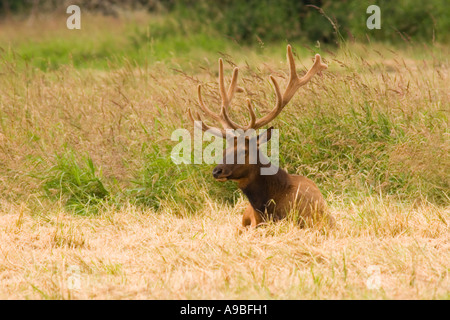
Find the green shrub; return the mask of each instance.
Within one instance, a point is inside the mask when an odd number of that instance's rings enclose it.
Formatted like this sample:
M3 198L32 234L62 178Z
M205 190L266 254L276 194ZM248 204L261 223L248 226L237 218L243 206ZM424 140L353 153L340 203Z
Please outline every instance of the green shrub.
M43 188L47 196L54 199L62 199L67 209L77 214L84 214L96 213L101 206L103 202L107 199L110 194L102 182L101 173L98 173L91 158L87 156L80 165L72 152L66 152L65 154L56 156L56 164L47 170L41 178L43 182Z

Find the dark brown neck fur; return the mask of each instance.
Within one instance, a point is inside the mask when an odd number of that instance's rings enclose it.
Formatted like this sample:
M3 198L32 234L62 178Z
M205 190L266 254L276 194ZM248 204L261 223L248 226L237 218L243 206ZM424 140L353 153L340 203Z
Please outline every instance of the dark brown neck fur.
M250 202L253 208L261 213L267 213L271 215L274 213L277 202L283 198L288 190L290 185L289 180L289 174L285 171L279 168L277 173L273 175L261 175L258 169L254 176L248 178L244 181L240 181L239 186Z

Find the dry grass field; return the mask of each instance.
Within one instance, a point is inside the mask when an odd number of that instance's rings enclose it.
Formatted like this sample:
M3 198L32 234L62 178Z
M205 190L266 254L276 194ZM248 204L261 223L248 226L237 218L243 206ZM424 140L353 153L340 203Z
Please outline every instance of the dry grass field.
M294 223L287 221L241 232L237 229L244 203L240 201L236 209L218 206L210 201L207 208L190 217L179 216L169 211L154 213L127 206L119 210L112 208L93 218L74 216L56 208L44 215L32 216L25 206L2 205L0 228L1 251L0 280L1 284L0 299L448 299L449 289L448 271L450 250L447 226L444 219L450 213L432 206L404 207L374 197L357 206L342 205L338 199L333 199L332 211L338 219L337 226L331 230L301 229ZM70 270L75 265L79 270L80 287L70 290ZM371 266L379 268L380 287L370 288L366 282L375 275L370 271ZM367 210L371 212L371 220L361 220L360 216Z
M285 44L267 45L267 49L240 48L232 44L219 44L220 50L202 49L203 40L188 38L184 41L199 41L191 51L178 39L152 43L144 50L104 60L98 51L109 43L88 42L89 34L81 33L84 40L73 41L72 55L51 56L71 44L64 31L53 31L52 22L41 22L42 40L32 40L37 30L11 24L0 30L0 299L450 299L450 240L448 226L450 219L450 171L448 46L437 44L395 48L378 44L346 44L338 49L307 48L293 42L299 74L309 66L315 51L319 51L330 68L301 90L273 125L280 130L281 166L316 181L337 221L334 228L315 227L300 229L292 218L251 230L239 230L246 199L231 182L222 184L212 179L210 165L174 165L170 159L171 132L178 128L193 129L186 115L187 106L196 108L196 84L203 83L209 105L217 102L217 58L224 57L228 76L235 64L241 67L240 84L247 92L237 98L233 117L245 123L244 98L251 97L259 115L270 109L275 96L267 77L273 73L283 86L286 78ZM86 29L98 22L97 37L111 41L106 22L86 19ZM111 27L116 34L130 34L123 23ZM120 35L115 46L122 47L129 40ZM86 53L80 49L84 41L91 45ZM84 54L94 65L79 60Z

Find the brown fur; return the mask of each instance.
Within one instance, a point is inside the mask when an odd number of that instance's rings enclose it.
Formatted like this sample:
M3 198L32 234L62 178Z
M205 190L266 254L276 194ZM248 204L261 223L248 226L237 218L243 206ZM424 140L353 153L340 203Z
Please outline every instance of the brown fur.
M258 155L257 164L250 164L248 152L248 147L249 143L246 143L244 148L245 156L245 164L235 164L237 160L230 164L226 164L226 155L232 151L235 155L239 153L239 149L235 140L234 146L224 151L223 164L219 164L213 171L213 175L217 180L222 181L230 180L238 182L239 187L249 200L250 204L245 211L243 216L242 223L243 227L250 226L255 227L268 219L276 221L285 218L289 211L296 216L302 226L307 222L325 218L326 203L320 191L314 182L305 177L297 175L291 175L279 168L275 175L261 175L260 171L262 167L266 167L270 165L263 165ZM268 140L270 139L272 127L268 131Z
M325 201L321 193L315 183L306 177L295 175L290 175L280 168L278 174L274 176L264 176L265 183L261 183L260 178L256 179L242 188L239 182L239 186L244 193L248 198L250 202L243 215L242 224L244 227L249 226L255 227L268 219L272 219L275 221L285 218L291 210L295 210L302 226L310 219L314 217L323 217L326 207Z

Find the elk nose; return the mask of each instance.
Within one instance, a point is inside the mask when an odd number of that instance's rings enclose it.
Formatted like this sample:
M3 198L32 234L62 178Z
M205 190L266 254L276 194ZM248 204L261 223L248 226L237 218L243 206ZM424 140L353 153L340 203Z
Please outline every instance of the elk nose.
M212 172L212 173L215 178L219 177L222 172L222 168L216 167L215 167Z

